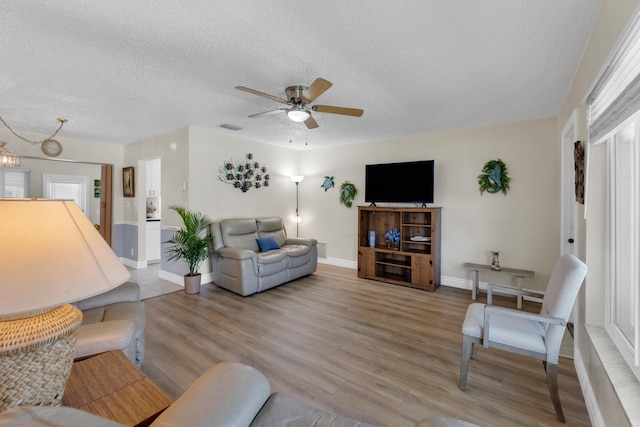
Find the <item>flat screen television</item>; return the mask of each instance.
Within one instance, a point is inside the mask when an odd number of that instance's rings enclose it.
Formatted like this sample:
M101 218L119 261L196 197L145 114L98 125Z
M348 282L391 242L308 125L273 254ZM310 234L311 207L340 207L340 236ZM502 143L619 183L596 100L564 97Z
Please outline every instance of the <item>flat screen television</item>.
M418 203L425 204L434 202L434 160L366 165L365 188L365 201L372 204L385 202L390 203Z

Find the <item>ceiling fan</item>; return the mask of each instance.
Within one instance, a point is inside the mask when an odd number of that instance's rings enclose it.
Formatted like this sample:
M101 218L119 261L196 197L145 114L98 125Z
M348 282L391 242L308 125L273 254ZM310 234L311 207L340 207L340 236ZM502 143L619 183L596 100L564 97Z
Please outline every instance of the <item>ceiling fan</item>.
M287 87L285 91L287 99L284 99L242 86L236 86L236 89L264 97L283 104L286 104L288 107L250 115L251 118L261 117L286 112L287 116L293 121L298 122L304 122L308 129L313 129L319 126L311 114L311 111L325 113L337 114L358 117L362 116L364 111L360 109L321 105L309 106L312 102L332 86L332 83L322 78L316 78L309 87L299 85Z

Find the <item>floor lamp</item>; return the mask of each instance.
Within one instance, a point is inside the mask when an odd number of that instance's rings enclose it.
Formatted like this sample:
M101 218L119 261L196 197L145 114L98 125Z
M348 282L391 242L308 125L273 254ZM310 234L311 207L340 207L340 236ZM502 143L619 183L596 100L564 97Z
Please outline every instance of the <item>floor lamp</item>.
M304 176L300 175L296 175L290 177L292 181L296 184L296 237L299 237L298 233L299 223L301 222L301 218L299 215L299 184L304 178Z
M60 404L72 365L77 332L82 320L82 312L68 303L100 294L121 284L130 278L130 274L74 201L13 199L0 199L0 308L0 412L14 406L39 405L47 406Z

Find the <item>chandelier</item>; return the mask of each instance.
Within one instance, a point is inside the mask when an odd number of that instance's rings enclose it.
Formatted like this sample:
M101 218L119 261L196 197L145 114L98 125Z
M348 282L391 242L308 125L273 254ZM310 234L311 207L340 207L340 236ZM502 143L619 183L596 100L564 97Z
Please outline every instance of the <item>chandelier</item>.
M5 148L6 142L0 140L0 169L7 167L20 167L20 157L13 152Z
M4 119L0 115L0 122L18 138L33 145L39 144L43 144L43 152L46 144L52 143L58 146L60 146L59 142L53 139L68 120L61 118L57 118L57 120L60 124L51 136L40 141L32 140L26 138L19 135L6 123ZM0 169L7 167L20 167L20 157L15 153L5 148L6 142L0 140Z

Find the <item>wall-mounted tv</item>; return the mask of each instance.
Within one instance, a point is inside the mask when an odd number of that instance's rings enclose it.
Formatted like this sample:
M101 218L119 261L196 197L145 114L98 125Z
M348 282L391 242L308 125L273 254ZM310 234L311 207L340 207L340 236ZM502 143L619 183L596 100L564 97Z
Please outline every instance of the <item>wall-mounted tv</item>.
M372 204L385 202L392 203L420 203L425 204L434 202L434 160L366 165L365 190L365 201Z

